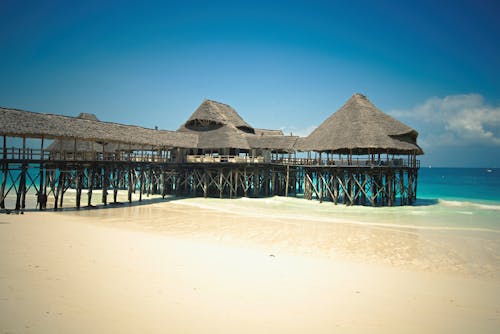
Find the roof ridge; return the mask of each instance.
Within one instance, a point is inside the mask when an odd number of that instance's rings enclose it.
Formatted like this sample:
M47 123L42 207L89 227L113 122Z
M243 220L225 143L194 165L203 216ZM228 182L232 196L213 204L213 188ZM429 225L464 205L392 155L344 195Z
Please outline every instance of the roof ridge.
M213 105L218 112L221 117L228 123L230 123L230 121L226 116L222 109L217 105L218 103L219 102L210 100L209 102Z

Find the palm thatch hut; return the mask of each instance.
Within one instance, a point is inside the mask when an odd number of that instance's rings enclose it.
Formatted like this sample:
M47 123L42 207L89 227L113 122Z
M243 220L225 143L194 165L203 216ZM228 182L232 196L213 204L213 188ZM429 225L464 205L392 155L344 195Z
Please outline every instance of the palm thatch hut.
M321 153L346 155L350 161L353 155L367 155L372 157L376 154L408 155L413 157L424 153L417 143L418 132L406 125L381 111L365 96L361 94L354 94L342 107L328 118L308 136L300 140L296 147L303 151L311 151Z
M5 148L5 137L32 138L42 139L42 151L51 153L51 157L57 157L75 159L87 159L87 152L96 152L101 154L109 152L130 152L139 149L143 151L168 152L196 146L198 137L187 133L180 133L173 131L150 129L138 126L99 121L95 115L89 114L81 114L77 117L38 113L10 108L0 108L0 134L4 139ZM44 140L55 140L49 147L44 148Z
M19 173L15 190L16 210L24 208L26 192L33 186L42 194L54 195L54 207L62 206L64 193L68 186L75 186L78 208L84 186L88 187L88 205L91 206L92 188L102 187L102 203L107 204L107 190L112 189L116 203L118 189L128 189L128 199L132 202L132 193L139 189L139 201L143 193L186 194L223 197L285 195L303 192L305 199L327 200L349 204L393 205L399 197L402 205L410 203L416 198L418 169L416 156L424 153L417 143L417 131L383 113L361 94L355 94L336 112L327 119L307 137L285 136L281 130L255 129L249 124L229 105L206 99L176 132L100 121L93 114L81 114L77 117L37 113L0 107L0 135L3 139L0 173L0 210L4 207L4 200L10 191L6 183ZM39 155L25 145L28 138L41 139ZM22 148L7 148L7 137L23 138ZM298 151L308 152L308 159L290 159ZM48 148L44 148L44 140L55 140ZM381 161L380 154L387 154L387 162ZM407 161L393 155L408 155ZM339 161L333 160L333 154L340 154ZM33 176L32 166L36 166L37 177ZM360 155L368 155L368 160L359 159ZM319 158L309 159L313 151ZM326 153L327 163L320 156Z
M255 129L250 125L238 114L234 108L226 104L211 100L205 100L182 126L178 130L177 132L195 134L198 138L198 144L189 151L187 155L196 156L227 156L236 157L240 156L256 158L262 158L262 161L268 161L273 153L293 152L297 137L293 137L283 136L283 132L279 130ZM188 157L189 160L200 158Z

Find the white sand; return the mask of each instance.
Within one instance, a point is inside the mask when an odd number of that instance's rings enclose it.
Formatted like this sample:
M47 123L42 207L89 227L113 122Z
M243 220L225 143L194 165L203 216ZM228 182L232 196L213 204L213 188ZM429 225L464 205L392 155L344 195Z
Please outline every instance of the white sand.
M448 238L420 230L388 229L360 224L319 221L314 217L291 221L282 217L273 218L257 213L255 218L241 207L242 215L232 215L225 211L200 209L196 201L183 200L150 205L74 212L28 212L23 215L0 215L0 333L158 333L360 333L496 333L500 327L500 284L495 261L480 260L489 270L465 270L476 267L454 258L448 243L435 243ZM405 242L411 245L405 250Z

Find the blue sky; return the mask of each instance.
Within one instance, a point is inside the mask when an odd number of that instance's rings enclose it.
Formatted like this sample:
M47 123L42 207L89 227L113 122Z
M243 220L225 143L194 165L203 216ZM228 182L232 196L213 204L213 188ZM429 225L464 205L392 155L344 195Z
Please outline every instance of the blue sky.
M500 167L500 24L497 18L500 8L499 1L181 1L22 1L1 0L0 5L0 105L40 112L75 115L81 112L93 112L102 120L176 130L206 97L230 104L254 127L281 128L288 132L306 134L335 111L356 92L363 93L383 111L395 116L420 132L419 140L427 154L422 157L424 165Z

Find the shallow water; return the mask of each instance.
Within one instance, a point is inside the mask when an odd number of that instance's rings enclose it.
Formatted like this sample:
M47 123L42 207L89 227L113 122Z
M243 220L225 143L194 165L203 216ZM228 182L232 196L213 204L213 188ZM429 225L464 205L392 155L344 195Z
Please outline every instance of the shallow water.
M337 205L327 202L310 201L298 198L273 197L256 199L244 198L235 199L171 198L163 200L156 195L141 203L137 202L139 194L134 194L134 205L108 205L105 209L77 211L70 209L62 213L80 216L110 226L126 226L154 232L203 238L218 242L236 241L266 247L273 251L288 251L353 257L362 261L371 261L409 267L413 269L458 273L475 276L500 278L500 202L490 195L492 188L499 189L497 171L436 169L436 171L423 170L419 179L419 199L414 206L370 207ZM65 208L74 208L75 192L70 189L65 196ZM101 197L99 191L94 191L93 204L100 205ZM127 203L126 192L120 192L118 200ZM34 207L34 194L29 195L30 207ZM466 197L466 190L472 188L476 189ZM460 194L464 198L458 198L458 189L464 190ZM442 173L446 173L444 179L453 180L444 183ZM86 203L86 191L82 194ZM481 188L485 193L476 193ZM53 205L49 199L49 209Z
M274 197L266 199L249 199L245 198L233 200L207 199L184 199L175 203L203 210L219 212L226 219L218 223L224 227L214 233L221 235L231 234L232 229L241 229L238 216L257 219L266 222L262 227L260 223L248 224L243 228L249 236L257 234L259 241L266 240L270 243L277 242L286 244L296 250L310 252L315 249L327 254L339 254L365 261L381 262L415 269L500 278L500 229L496 217L499 212L498 206L473 203L453 202L440 200L436 204L407 207L377 208L337 205L293 198ZM239 231L238 238L252 238ZM168 230L171 226L166 222L160 229Z

